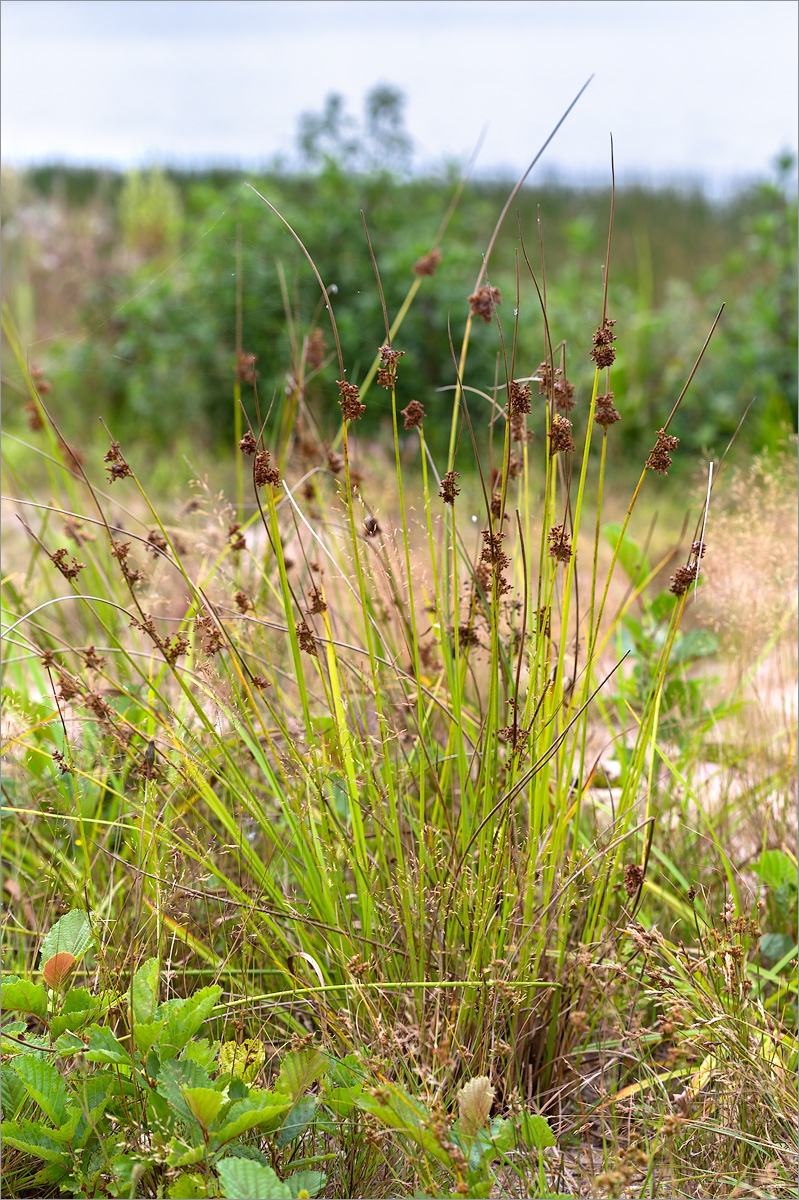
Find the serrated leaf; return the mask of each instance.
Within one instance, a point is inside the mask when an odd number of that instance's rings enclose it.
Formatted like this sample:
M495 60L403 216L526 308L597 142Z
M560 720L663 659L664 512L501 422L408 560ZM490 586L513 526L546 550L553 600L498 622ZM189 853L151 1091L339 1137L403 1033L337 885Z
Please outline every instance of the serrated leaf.
M521 1117L519 1128L520 1137L530 1149L540 1149L556 1145L556 1140L547 1120L541 1116L524 1111Z
M0 1136L4 1144L51 1163L66 1167L68 1159L65 1151L49 1133L45 1132L39 1124L29 1121L4 1121L0 1127Z
M290 1052L283 1061L275 1087L276 1091L290 1095L293 1101L298 1100L312 1084L322 1078L329 1070L329 1059L314 1047Z
M295 1172L286 1177L285 1184L289 1187L291 1196L297 1198L303 1193L312 1198L317 1196L324 1187L327 1179L326 1175L318 1171L302 1170L304 1171Z
M133 1029L133 1035L136 1046L140 1053L146 1057L159 1036L166 1023L166 1018L159 1021L153 1021L141 1024L134 1024Z
M21 979L13 982L9 980L3 980L0 989L0 1003L4 1012L12 1010L32 1013L44 1019L47 1015L48 997L44 985Z
M0 1074L0 1100L2 1104L4 1119L13 1119L17 1112L26 1094L26 1088L21 1079L10 1069L4 1068Z
M158 999L159 983L159 963L157 958L149 958L139 969L134 976L131 987L133 1018L134 1024L143 1025L150 1022L156 1009Z
M288 1113L275 1142L280 1149L300 1135L315 1117L318 1103L316 1097L308 1097L297 1102Z
M175 1056L194 1035L209 1015L221 996L222 990L217 984L202 989L193 996L183 1001L170 1012L166 1025L159 1039L159 1047L162 1062Z
M63 1033L69 1032L74 1033L82 1029L92 1021L97 1016L97 1009L94 1007L80 1011L62 1012L50 1019L50 1032L52 1036L58 1038Z
M215 1131L212 1136L212 1145L217 1149L250 1129L277 1125L281 1116L291 1108L291 1099L260 1091L250 1092L247 1098L232 1105L226 1116L226 1122L223 1128Z
M167 1188L167 1197L171 1200L204 1200L217 1194L217 1187L198 1174L185 1173Z
M192 1147L173 1137L170 1143L170 1152L168 1158L168 1162L170 1166L178 1168L191 1166L204 1160L206 1153L206 1146L202 1144Z
M54 1125L59 1128L66 1120L67 1106L67 1089L63 1078L53 1065L41 1056L26 1055L15 1058L13 1069L22 1081L31 1096Z
M132 1065L130 1055L108 1027L93 1024L87 1031L89 1042L86 1057L89 1061L107 1063Z
M66 914L55 923L45 936L41 946L40 961L43 965L60 953L70 953L77 961L92 945L94 940L90 921L88 916L84 911L75 909Z
M205 1070L200 1065L187 1060L171 1059L162 1065L157 1081L157 1092L165 1098L173 1109L183 1120L194 1121L194 1113L184 1097L184 1090L194 1088L203 1089L209 1087L211 1082Z
M286 1184L282 1183L272 1169L248 1160L239 1158L227 1158L217 1163L217 1169L220 1179L222 1195L226 1200L292 1200L293 1193Z
M197 1063L210 1074L217 1058L219 1043L206 1038L194 1038L186 1045L180 1057Z
M181 1088L183 1098L193 1116L200 1124L204 1130L208 1130L217 1116L222 1106L226 1101L222 1093L211 1088L201 1087L187 1088Z
M58 1036L54 1044L55 1051L62 1057L79 1053L83 1053L86 1047L83 1038L68 1030L66 1030Z
M265 1048L263 1042L258 1039L247 1039L239 1043L233 1040L225 1042L220 1046L218 1059L220 1073L229 1074L236 1078L241 1078L248 1084L254 1081L265 1061Z

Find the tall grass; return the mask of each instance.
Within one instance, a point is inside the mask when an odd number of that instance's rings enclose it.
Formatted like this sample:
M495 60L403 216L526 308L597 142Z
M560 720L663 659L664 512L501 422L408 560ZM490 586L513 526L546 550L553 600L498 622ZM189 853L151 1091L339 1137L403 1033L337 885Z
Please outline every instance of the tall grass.
M12 567L3 578L8 746L3 815L6 889L13 902L4 929L7 970L30 972L41 931L73 906L93 914L101 933L87 985L128 983L147 958L158 960L170 996L218 982L224 991L214 1016L238 1038L255 1034L278 1052L305 1038L338 1057L355 1051L376 1078L419 1098L444 1120L457 1089L474 1077L490 1078L497 1112L524 1101L550 1116L561 1139L559 1156L494 1181L506 1194L544 1195L570 1185L602 1194L693 1195L714 1176L717 1195L757 1186L758 1171L787 1195L795 1109L795 982L784 971L791 954L767 969L757 957L757 914L695 786L696 749L660 735L687 607L703 596L700 539L713 555L713 512L695 506L696 532L673 531L672 549L653 567L630 534L630 523L654 473L666 474L682 421L691 421L689 388L663 400L662 416L620 526L605 522L607 444L614 437L612 237L593 328L569 354L594 358L592 394L571 395L563 345L547 317L544 245L520 227L514 319L501 320L487 253L462 331L451 315L453 399L449 459L437 462L426 444L424 408L403 392L402 316L384 310L381 350L359 386L346 375L331 296L308 254L323 299L310 324L288 307L292 365L278 424L247 366L240 334L234 400L248 485L230 505L207 483L168 515L148 493L148 463L130 462L109 431L108 480L61 437L57 414L30 371L10 311L2 324L41 423L48 489L27 490L24 467L6 469L21 532L7 534ZM402 1156L385 1149L357 1184L359 1196L469 1187L463 1164L449 1176L405 1143ZM694 802L708 856L725 873L714 893L696 889L670 842L671 787L680 789L683 818ZM337 356L342 423L333 445L324 445L305 397L305 382L327 352ZM377 386L391 396L393 455L358 447L358 419ZM654 612L659 635L634 693L624 647L635 611ZM470 328L480 318L496 330L496 379L469 378ZM356 1145L331 1170L329 1195L352 1195ZM541 362L516 361L519 324L539 325ZM703 711L704 729L734 718L735 695ZM490 458L480 460L475 425L491 419ZM658 572L671 567L673 587L653 600ZM253 388L257 423L249 426L241 395ZM574 1138L590 1144L589 1165L570 1156ZM433 259L421 265L408 304L422 289ZM777 1083L767 1096L754 1085L764 1071ZM696 371L711 337L696 333ZM371 256L380 299L379 240ZM263 220L282 220L266 200Z

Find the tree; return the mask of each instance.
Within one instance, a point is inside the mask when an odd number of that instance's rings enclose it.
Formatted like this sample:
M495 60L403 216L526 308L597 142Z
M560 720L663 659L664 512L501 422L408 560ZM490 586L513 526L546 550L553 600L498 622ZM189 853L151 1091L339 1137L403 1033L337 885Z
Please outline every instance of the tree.
M365 96L363 120L360 124L346 111L344 97L334 92L327 96L322 113L304 112L299 119L297 140L303 165L315 167L330 163L357 172L392 172L402 174L409 170L412 153L412 142L404 126L404 112L405 98L401 91L387 84L377 84Z

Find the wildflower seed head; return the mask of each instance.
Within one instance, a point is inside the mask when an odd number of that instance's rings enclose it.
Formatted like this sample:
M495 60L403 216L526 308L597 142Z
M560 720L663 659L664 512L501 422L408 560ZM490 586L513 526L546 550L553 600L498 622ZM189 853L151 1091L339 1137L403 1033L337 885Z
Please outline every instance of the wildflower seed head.
M236 351L237 357L235 376L237 382L246 382L254 384L257 377L257 373L254 368L257 357L255 354L249 354L240 349Z
M320 589L314 587L309 590L308 594L310 602L310 607L306 610L309 615L320 615L327 611L327 605Z
M241 526L239 522L228 525L227 539L230 545L231 550L238 551L246 549L247 544L244 536L241 530Z
M616 350L612 343L616 340L616 336L612 331L612 327L617 322L606 319L594 334L592 340L593 344L590 355L599 369L610 367L615 360Z
M314 371L318 369L324 360L328 347L322 331L317 327L309 337L306 350L306 365L310 371Z
M446 473L441 482L439 494L443 501L448 504L453 505L455 498L460 492L460 487L455 481L460 477L460 473L454 471L450 471Z
M300 649L304 652L312 656L318 656L317 646L312 631L305 621L296 624L296 633Z
M680 439L666 433L664 429L660 429L657 434L656 442L646 462L646 468L655 471L664 475L668 474L668 470L672 463L671 452L675 450Z
M491 323L495 309L501 302L501 294L500 289L485 285L468 297L471 314L480 318L487 324Z
M273 486L279 486L280 482L280 475L278 469L270 466L270 455L268 451L262 451L255 455L253 466L253 476L256 489L269 484Z
M343 421L349 421L360 419L366 410L365 405L360 402L358 385L339 380L337 384L339 388L340 396L339 404L341 408Z
M557 563L568 563L572 556L571 537L563 525L557 525L551 528L547 536L549 545L549 554Z
M163 534L157 529L149 531L145 549L155 557L161 552L166 552L168 548L168 544Z
M250 597L242 590L240 589L235 592L233 597L239 612L244 614L254 607Z
M511 419L518 415L529 414L531 410L531 386L529 382L522 385L515 381L511 381L508 391L508 414Z
M377 383L390 391L396 383L398 359L404 355L405 351L395 351L391 349L390 345L386 344L380 348L380 354L382 366L377 375Z
M442 255L441 251L437 247L418 259L413 268L414 273L420 276L431 276L435 274L436 270L440 263Z
M611 391L606 394L596 396L594 418L597 424L604 428L608 428L612 424L621 419L620 414L613 405L614 393Z
M549 434L550 443L549 448L550 458L560 451L568 453L575 451L575 444L572 437L571 431L573 427L572 422L567 418L556 412L553 418Z
M51 560L60 572L66 579L71 580L77 577L80 571L85 568L85 564L78 562L74 556L72 559L71 564L67 562L67 557L68 553L67 549L62 547L49 556Z
M110 465L105 468L109 474L109 481L111 482L134 475L124 458L121 452L120 443L112 439L110 448L104 456L104 462Z
M401 413L404 419L404 427L406 431L416 427L421 427L426 414L422 404L416 400L412 400L406 408Z
M628 864L625 868L623 881L625 892L629 898L633 898L639 891L644 881L644 871L639 865L633 864Z
M255 438L251 431L247 431L241 439L239 443L239 448L242 453L248 455L254 455L257 451L257 443Z

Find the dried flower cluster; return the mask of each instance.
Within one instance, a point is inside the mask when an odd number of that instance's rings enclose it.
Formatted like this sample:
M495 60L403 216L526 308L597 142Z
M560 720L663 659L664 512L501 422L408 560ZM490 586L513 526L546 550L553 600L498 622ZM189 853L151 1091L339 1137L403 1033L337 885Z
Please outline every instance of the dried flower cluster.
M441 251L437 247L427 254L420 257L414 265L413 270L419 276L433 276L440 263L442 255Z
M234 594L233 598L236 604L238 610L241 614L245 614L250 610L254 608L251 598L243 590L239 589Z
M526 431L525 417L531 410L531 387L529 383L522 385L515 381L511 381L508 390L508 418L511 429L511 440L515 442L523 442L529 440L532 435Z
M221 650L224 644L224 636L221 630L209 614L196 615L194 622L195 633L200 636L202 648L205 654L212 657Z
M85 564L78 562L74 556L70 565L67 561L68 552L67 549L62 547L49 556L51 560L65 578L69 580L76 578L81 570L85 568Z
M324 360L328 347L327 343L321 330L316 327L310 336L307 343L305 360L307 368L312 371L318 370L321 366Z
M657 440L646 462L646 468L665 475L672 464L671 452L675 450L680 439L666 433L665 429L660 429L657 434Z
M257 451L257 443L255 438L251 431L247 431L241 439L239 443L239 448L241 452L247 455L254 455Z
M359 386L340 380L336 382L339 388L340 396L339 404L341 408L343 421L349 421L360 419L366 410L359 398Z
M130 626L147 634L162 653L169 664L174 665L178 658L188 651L188 639L185 633L179 632L172 641L161 637L156 628L151 614L143 613L141 622L135 617L131 619Z
M131 569L127 562L130 549L130 542L124 543L112 540L111 547L111 555L119 561L120 567L123 577L128 585L131 589L143 578L142 571Z
M235 376L237 382L247 382L254 385L258 374L255 370L255 363L258 357L254 354L248 354L241 349L237 349L237 358Z
M381 346L380 353L382 365L377 375L377 381L378 385L390 390L395 386L397 375L397 364L400 357L404 356L405 352L392 350L389 344Z
M308 593L310 605L306 612L310 615L320 615L327 611L327 605L322 594L321 590L316 587L312 587Z
M439 494L445 503L453 505L455 498L460 492L460 487L455 483L456 479L460 477L460 473L454 471L450 471L446 473L441 482Z
M616 324L615 320L605 319L602 324L595 332L592 339L592 348L590 355L599 369L609 367L615 362L616 350L612 343L616 340L616 336L612 331L612 327Z
M259 488L269 484L273 486L279 486L280 482L280 476L279 471L276 467L270 466L270 456L269 452L264 450L256 454L253 465L253 477L256 488Z
M471 314L480 318L487 324L491 323L495 309L501 302L501 294L500 289L485 285L468 297Z
M562 524L552 527L548 533L549 555L556 561L560 563L568 563L572 556L571 536Z
M684 595L697 578L700 568L701 559L704 558L707 548L706 544L696 541L692 543L691 552L688 564L679 568L671 578L670 592L679 597Z
M163 553L168 550L168 544L165 537L160 530L153 530L149 531L145 546L145 550L150 553L156 558L159 552Z
M613 405L614 393L611 391L606 394L596 396L594 415L595 422L603 428L607 428L612 424L621 419L620 414Z
M109 474L109 483L127 477L131 477L133 473L121 453L120 443L112 439L111 446L104 457L104 462L110 464L106 469Z
M569 453L575 451L575 444L571 432L573 426L571 421L557 412L553 418L549 434L549 453L551 457L560 451Z
M246 549L247 544L244 536L242 532L240 523L236 522L229 525L227 533L227 538L231 551L238 551Z
M551 396L556 407L561 410L568 412L574 407L575 403L573 397L575 388L567 379L562 368L555 368L547 361L541 361L537 373L539 377L539 394L547 396Z
M498 595L503 595L511 590L511 585L504 576L504 572L510 564L510 558L503 552L502 543L505 535L503 531L494 532L485 528L482 532L483 548L481 555L481 562L490 566L497 589Z
M105 658L97 654L94 645L89 645L83 652L83 656L86 667L91 670L100 671L105 664Z
M406 408L401 413L404 419L404 427L406 431L416 427L420 427L426 415L424 408L420 402L416 400L412 400Z
M305 621L296 624L296 633L300 649L309 655L318 657L318 653L315 639L312 631Z
M645 876L642 868L636 864L628 864L624 869L623 885L627 896L632 899L639 891L644 881Z

